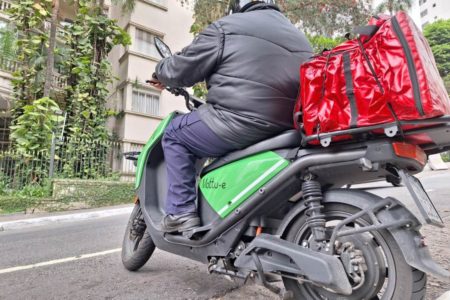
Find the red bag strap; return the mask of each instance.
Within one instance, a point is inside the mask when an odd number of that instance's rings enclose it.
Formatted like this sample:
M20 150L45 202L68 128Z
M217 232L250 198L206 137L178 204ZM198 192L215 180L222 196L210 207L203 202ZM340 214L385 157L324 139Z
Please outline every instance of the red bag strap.
M369 57L368 56L365 48L364 47L363 43L360 38L357 39L358 43L358 44L366 61L373 76L382 94L386 93L385 92L383 87L374 69Z
M327 57L325 65L323 71L323 80L321 92L320 102L322 102L325 96L326 86L327 72L326 72L328 68L331 55L332 55L332 50L330 50L327 55ZM320 130L320 123L318 120L316 127L317 134L319 134Z
M329 54L328 52L327 57L325 65L323 71L323 81L321 93L320 102L322 102L324 98L325 94L325 90L326 90L325 84L327 77L327 72L326 72L328 68L330 59L332 52L333 51L329 51Z

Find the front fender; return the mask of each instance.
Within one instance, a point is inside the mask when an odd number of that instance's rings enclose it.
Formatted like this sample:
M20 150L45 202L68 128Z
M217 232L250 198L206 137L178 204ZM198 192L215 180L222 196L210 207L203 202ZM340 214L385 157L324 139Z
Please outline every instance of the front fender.
M419 231L421 224L413 214L398 200L393 198L389 198L392 204L388 209L383 209L376 213L377 217L382 224L386 224L394 221L405 220L410 220L412 225L408 228L403 227L397 228L389 228L387 229L392 235L398 244L407 263L412 267L445 280L450 280L450 272L444 269L432 260L428 247L423 245L422 240L423 239ZM325 192L322 204L333 203L339 203L353 206L362 210L370 207L384 199L376 195L364 191L360 191L344 189L339 189ZM299 216L303 214L306 208L302 201L294 207L284 219L278 229L277 235L285 237L290 227L297 218Z

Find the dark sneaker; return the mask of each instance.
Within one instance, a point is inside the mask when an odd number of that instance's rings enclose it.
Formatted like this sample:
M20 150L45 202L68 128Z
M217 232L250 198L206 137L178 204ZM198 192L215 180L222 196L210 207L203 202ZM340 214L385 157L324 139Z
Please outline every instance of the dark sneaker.
M196 213L185 213L187 214L175 215L168 215L164 216L161 222L161 231L166 232L174 232L178 231L181 232L189 230L200 226L200 219Z

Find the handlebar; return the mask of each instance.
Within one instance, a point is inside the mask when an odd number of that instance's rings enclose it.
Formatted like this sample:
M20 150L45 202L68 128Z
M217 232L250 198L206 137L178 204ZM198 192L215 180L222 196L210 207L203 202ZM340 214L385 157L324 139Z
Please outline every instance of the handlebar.
M185 99L185 104L187 108L189 111L193 111L205 103L205 101L201 99L189 94L187 90L183 88L178 88L166 87L166 90L176 96L183 96ZM147 80L146 83L150 83L150 80Z

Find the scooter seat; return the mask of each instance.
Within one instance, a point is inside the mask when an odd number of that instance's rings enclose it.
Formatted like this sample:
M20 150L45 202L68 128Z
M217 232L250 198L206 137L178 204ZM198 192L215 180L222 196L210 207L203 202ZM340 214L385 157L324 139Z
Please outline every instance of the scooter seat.
M299 131L293 129L284 132L278 135L262 141L241 150L234 151L227 154L217 159L207 167L203 169L202 174L204 174L212 170L224 165L261 152L282 149L286 149L298 147L301 145L301 135Z

